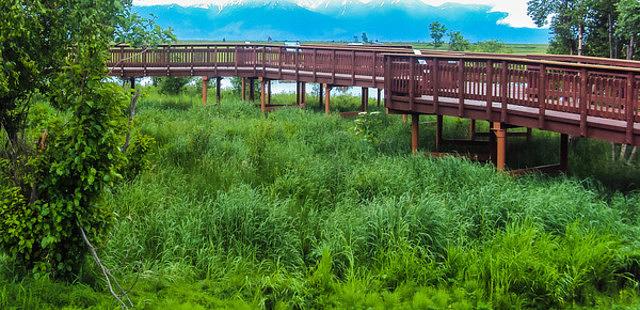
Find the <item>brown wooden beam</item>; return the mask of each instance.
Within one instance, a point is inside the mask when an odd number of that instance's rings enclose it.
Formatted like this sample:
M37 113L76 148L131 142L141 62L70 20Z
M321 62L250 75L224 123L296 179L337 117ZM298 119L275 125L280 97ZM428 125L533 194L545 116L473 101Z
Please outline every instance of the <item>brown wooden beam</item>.
M331 111L330 110L331 88L332 87L328 84L324 84L325 92L325 113L326 115L330 115Z
M321 105L323 104L323 100L324 86L323 84L319 84L319 104Z
M202 105L205 106L207 105L208 89L208 78L207 76L203 76L202 79Z
M502 126L502 124L498 122L493 122L493 131L495 135L496 143L496 169L499 171L504 171L506 168L506 130Z
M222 78L221 77L217 77L216 80L216 102L217 104L221 104L221 82Z
M245 78L241 78L241 100L244 101L246 100L246 80Z
M266 111L266 95L267 97L266 90L266 85L265 80L264 78L260 78L260 87L261 91L260 104L261 112L265 113Z
M568 155L569 147L569 136L566 134L561 134L560 137L560 160L559 167L560 165L560 170L564 171L568 171L569 165L569 153Z
M249 100L253 102L254 100L255 102L255 80L254 78L250 78L249 81Z
M411 117L411 147L413 154L417 154L418 153L419 143L419 118L420 114L412 114Z

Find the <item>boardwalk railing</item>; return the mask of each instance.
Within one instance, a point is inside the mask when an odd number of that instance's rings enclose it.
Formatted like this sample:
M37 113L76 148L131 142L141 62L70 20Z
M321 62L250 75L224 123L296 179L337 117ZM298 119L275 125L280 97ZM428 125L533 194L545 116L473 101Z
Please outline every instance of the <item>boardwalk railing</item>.
M545 129L581 136L593 136L621 143L636 144L640 143L636 137L640 120L638 89L640 89L640 69L632 68L497 57L485 58L470 56L453 57L444 55L416 56L388 55L385 59L386 106L393 110L403 112L446 114Z
M261 77L273 79L291 79L318 82L336 83L336 80L350 80L349 85L374 87L381 86L384 73L383 61L385 53L407 53L411 50L399 48L338 47L322 46L294 46L238 44L213 44L209 45L182 45L162 46L150 49L134 48L123 46L112 48L109 63L110 75L124 77L159 76L222 76Z

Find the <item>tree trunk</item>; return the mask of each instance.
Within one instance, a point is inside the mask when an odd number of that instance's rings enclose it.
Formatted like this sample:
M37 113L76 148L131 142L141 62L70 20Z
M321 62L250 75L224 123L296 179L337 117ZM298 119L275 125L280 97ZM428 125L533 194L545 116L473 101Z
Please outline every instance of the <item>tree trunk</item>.
M583 54L584 42L584 25L582 24L579 25L578 42L578 56L582 56Z
M609 53L609 58L614 58L613 38L613 30L612 15L610 14L608 14L608 33Z
M619 161L624 162L626 158L627 146L627 144L622 144L621 147L619 157Z
M635 34L632 34L630 38L629 43L627 50L627 60L631 60L633 59L635 40Z

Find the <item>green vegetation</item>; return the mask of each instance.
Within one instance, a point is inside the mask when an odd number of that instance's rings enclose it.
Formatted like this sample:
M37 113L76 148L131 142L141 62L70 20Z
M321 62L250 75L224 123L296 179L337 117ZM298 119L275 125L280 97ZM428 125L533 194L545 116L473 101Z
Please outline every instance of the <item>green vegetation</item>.
M355 121L313 112L322 108L310 97L310 111L286 109L263 116L253 104L239 101L228 92L221 106L202 107L196 90L176 96L159 95L149 88L140 103L136 128L155 139L145 172L102 196L98 207L113 211L114 223L100 252L106 265L112 269L138 308L154 309L267 308L354 308L487 309L585 307L632 309L638 306L640 202L638 165L614 167L608 162L605 142L580 140L571 153L574 177L527 176L519 179L495 172L492 167L453 157L439 158L409 155L409 131L398 116L372 114ZM114 308L116 304L104 287L99 271L90 263L82 267L77 284L64 284L44 278L16 277L16 267L8 257L0 256L0 308ZM513 166L555 161L557 136L537 132L532 145L514 139L509 151ZM467 123L448 118L445 127L446 136L466 136ZM423 125L421 134L428 149L435 125ZM340 109L357 109L359 99L343 97ZM294 102L290 96L274 96L276 102ZM623 180L624 194L609 179ZM32 124L41 122L32 114Z

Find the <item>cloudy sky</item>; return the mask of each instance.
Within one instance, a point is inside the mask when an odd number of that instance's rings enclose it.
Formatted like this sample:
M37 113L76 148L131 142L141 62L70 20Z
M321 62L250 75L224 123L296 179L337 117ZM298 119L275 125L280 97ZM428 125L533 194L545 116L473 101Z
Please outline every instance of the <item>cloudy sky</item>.
M433 5L440 5L447 2L452 2L466 4L482 4L491 6L494 11L505 12L509 14L508 17L499 22L515 27L536 27L531 19L527 15L527 0L421 0L426 3ZM149 5L178 4L184 6L198 6L221 5L236 2L240 2L243 0L133 0L134 5ZM297 2L303 5L313 7L327 1L335 1L337 2L345 0L297 0ZM362 2L368 2L372 0L358 0ZM390 0L396 2L403 0Z

